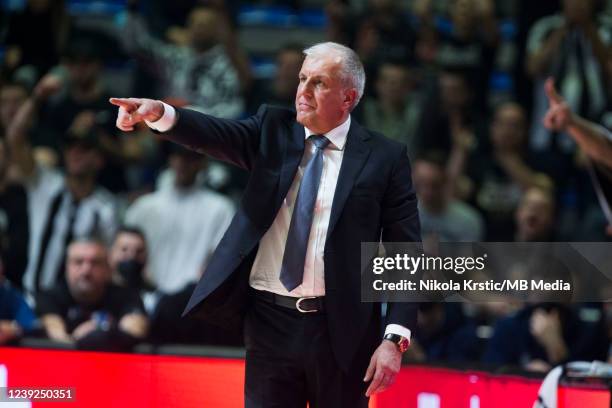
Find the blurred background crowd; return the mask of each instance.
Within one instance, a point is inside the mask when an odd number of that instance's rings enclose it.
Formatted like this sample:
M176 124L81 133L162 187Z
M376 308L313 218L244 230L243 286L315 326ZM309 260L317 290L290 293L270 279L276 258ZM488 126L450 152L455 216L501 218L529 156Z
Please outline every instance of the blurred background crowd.
M611 1L599 0L301 0L279 1L199 0L149 1L3 0L0 14L0 343L17 344L22 336L40 336L82 349L128 350L138 343L240 345L241 337L179 316L232 216L249 175L167 142L143 128L125 135L115 127L116 109L108 103L109 96L151 97L225 118L241 119L255 113L263 102L292 108L304 47L327 39L347 44L358 52L367 71L366 96L351 115L363 125L408 145L419 204L424 240L459 241L607 241L606 221L589 175L589 162L570 136L546 129L541 122L548 105L543 84L549 76L572 109L582 117L612 127L612 34ZM421 305L418 330L407 358L413 361L492 364L542 371L567 360L606 360L612 334L612 313L605 304L500 304L474 305L432 303Z

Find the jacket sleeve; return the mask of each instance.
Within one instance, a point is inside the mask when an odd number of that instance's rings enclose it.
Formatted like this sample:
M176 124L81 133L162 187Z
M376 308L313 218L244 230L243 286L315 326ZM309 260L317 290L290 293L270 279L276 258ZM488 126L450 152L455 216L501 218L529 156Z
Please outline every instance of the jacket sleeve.
M158 132L163 138L182 145L188 148L208 155L214 158L247 170L251 170L258 150L261 137L261 126L267 110L266 106L262 105L256 115L243 120L221 119L189 109L175 108L177 116L175 125L167 132Z
M388 257L399 251L391 243L400 242L421 242L421 237L416 194L412 184L411 171L406 146L401 149L400 154L392 171L391 179L383 199L382 220L382 243L390 243L385 246ZM409 329L414 333L416 327L418 302L389 302L387 310L386 324L398 324Z

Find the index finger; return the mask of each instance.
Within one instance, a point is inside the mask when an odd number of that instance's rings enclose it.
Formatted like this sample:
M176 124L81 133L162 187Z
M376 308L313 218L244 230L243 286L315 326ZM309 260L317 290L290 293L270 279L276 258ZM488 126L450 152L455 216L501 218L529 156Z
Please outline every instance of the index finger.
M559 94L556 89L554 84L554 80L552 77L548 77L550 78L547 78L544 85L546 94L549 100L549 102L553 103L561 103L563 102L563 98Z
M366 396L368 396L368 397L376 392L380 386L384 378L384 375L381 370L377 369L373 379L368 388L366 392Z
M139 104L133 100L129 98L110 98L109 101L112 104L119 107L123 107L126 111L131 112L139 108Z

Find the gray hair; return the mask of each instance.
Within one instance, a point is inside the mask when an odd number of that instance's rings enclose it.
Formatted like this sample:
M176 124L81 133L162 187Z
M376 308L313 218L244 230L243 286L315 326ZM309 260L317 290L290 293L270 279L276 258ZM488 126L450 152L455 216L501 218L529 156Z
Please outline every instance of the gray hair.
M363 65L355 51L350 48L335 42L322 42L314 45L303 50L304 55L315 57L327 56L331 53L338 55L340 59L342 78L346 85L350 87L355 88L357 92L357 96L351 110L357 105L363 95L365 86L365 71Z
M77 237L71 240L67 247L67 253L70 252L71 247L76 244L86 244L95 245L104 248L105 251L108 251L108 246L104 240L101 236L94 234L90 234L92 235L88 235Z

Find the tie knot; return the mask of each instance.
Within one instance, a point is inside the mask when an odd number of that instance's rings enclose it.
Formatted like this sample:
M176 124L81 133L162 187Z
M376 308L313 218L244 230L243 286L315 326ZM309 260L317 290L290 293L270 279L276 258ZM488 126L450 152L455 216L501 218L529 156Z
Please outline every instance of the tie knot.
M326 148L330 141L329 139L322 135L312 135L311 138L312 141L317 148L322 150Z

